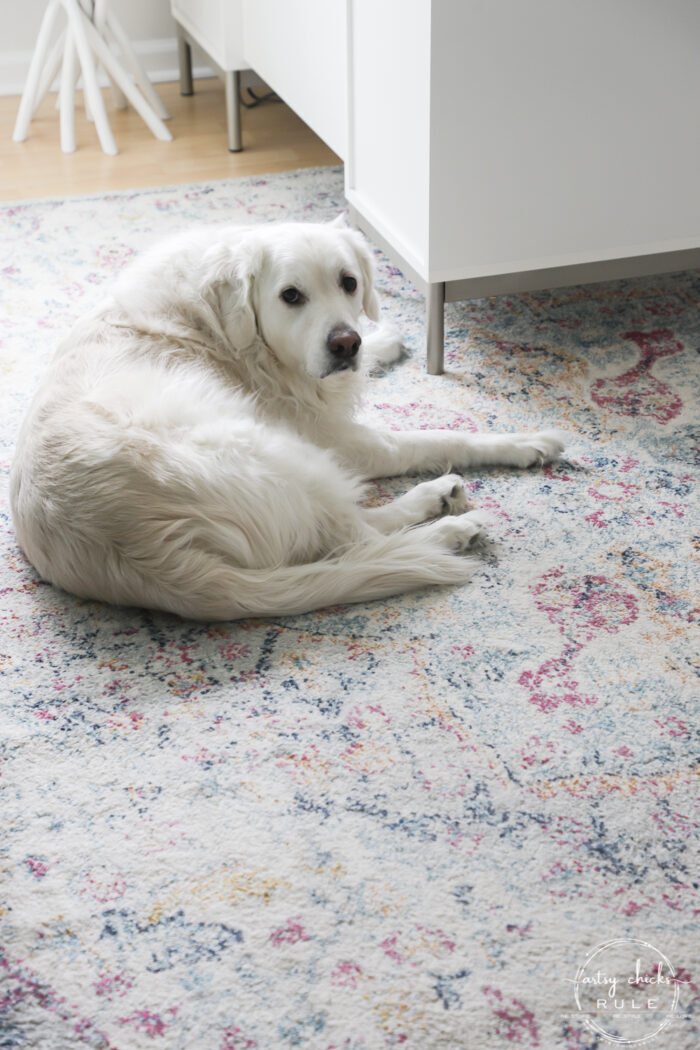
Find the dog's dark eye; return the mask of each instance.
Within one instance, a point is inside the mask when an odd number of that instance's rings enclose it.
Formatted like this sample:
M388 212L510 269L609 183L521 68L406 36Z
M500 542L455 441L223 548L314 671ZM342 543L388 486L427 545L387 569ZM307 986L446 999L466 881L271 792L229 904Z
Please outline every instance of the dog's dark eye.
M349 275L344 275L341 280L341 284L343 288L347 293L351 294L355 292L357 288L357 281L354 277Z
M288 305L301 305L305 299L304 295L296 287L289 287L282 291L281 297Z

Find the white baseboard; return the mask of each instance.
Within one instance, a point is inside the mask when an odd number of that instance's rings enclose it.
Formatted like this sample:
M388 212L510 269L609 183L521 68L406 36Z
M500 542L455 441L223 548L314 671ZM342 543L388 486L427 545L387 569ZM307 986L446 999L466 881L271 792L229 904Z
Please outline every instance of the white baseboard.
M177 45L176 37L169 38L132 41L133 48L152 82L156 83L179 80ZM21 95L27 75L32 54L31 51L0 52L0 95ZM193 76L197 78L215 76L214 70L203 61L197 62L205 56L194 54ZM101 83L107 87L107 80L101 70Z

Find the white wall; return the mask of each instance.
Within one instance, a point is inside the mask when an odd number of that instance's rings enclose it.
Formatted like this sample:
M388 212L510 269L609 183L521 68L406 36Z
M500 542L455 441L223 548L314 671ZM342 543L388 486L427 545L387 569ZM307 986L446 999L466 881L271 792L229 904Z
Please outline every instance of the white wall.
M114 0L114 11L125 29L150 77L155 82L178 79L177 49L174 24L170 11L170 0ZM46 4L46 0L0 0L0 95L21 94L32 52ZM195 75L212 75L203 55L195 53L193 59Z
M43 13L47 5L46 0L4 0L0 5L0 35L3 53L32 49ZM112 7L132 39L154 39L172 35L174 31L170 10L169 0L116 0Z

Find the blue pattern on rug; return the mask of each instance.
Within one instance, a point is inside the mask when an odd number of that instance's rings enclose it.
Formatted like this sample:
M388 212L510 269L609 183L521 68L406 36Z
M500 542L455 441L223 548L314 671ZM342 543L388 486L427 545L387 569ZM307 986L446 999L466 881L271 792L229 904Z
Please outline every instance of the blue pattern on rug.
M42 1050L201 1050L374 1050L378 1048L595 1050L609 1044L579 1015L571 988L589 950L611 938L640 938L666 953L681 995L670 1025L649 1045L687 1050L699 1044L692 1003L700 982L694 770L697 698L697 502L700 275L690 273L449 305L446 312L447 373L433 378L423 370L423 299L397 269L377 252L382 312L403 331L412 356L372 382L365 418L387 426L514 430L562 426L572 436L567 460L539 471L486 470L466 478L472 502L490 512L493 523L470 585L286 618L201 626L162 614L81 601L42 583L16 547L7 502L7 477L19 420L60 337L137 251L188 224L329 220L345 207L340 169L316 169L260 178L4 206L0 333L0 593L0 804L2 813L0 923L0 1048ZM405 491L408 479L385 479L370 486L372 503Z

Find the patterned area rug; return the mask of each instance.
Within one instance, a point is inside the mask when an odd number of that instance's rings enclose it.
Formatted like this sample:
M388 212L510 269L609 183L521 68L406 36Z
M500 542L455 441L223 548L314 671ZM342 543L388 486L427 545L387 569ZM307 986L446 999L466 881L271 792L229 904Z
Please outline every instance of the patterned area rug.
M693 783L693 661L696 656L698 539L692 487L696 469L700 276L685 274L459 304L446 311L447 375L430 378L423 370L423 300L397 270L378 254L383 312L404 331L412 356L373 382L366 414L389 427L536 429L558 424L572 434L568 460L536 472L484 471L467 479L474 504L490 510L493 524L471 585L301 616L210 626L77 600L42 583L17 549L8 512L6 479L20 417L56 342L136 251L192 223L330 219L344 208L340 170L318 169L276 176L2 207L0 466L3 558L0 579L1 744L0 1047L40 1050L273 1050L296 1047L318 1050L504 1050L512 1047L593 1050L635 1036L654 1047L687 1050L700 1044L691 1006L700 981ZM611 992L612 940L631 947ZM405 491L406 479L375 484L374 501ZM597 980L599 1005L585 1006Z

